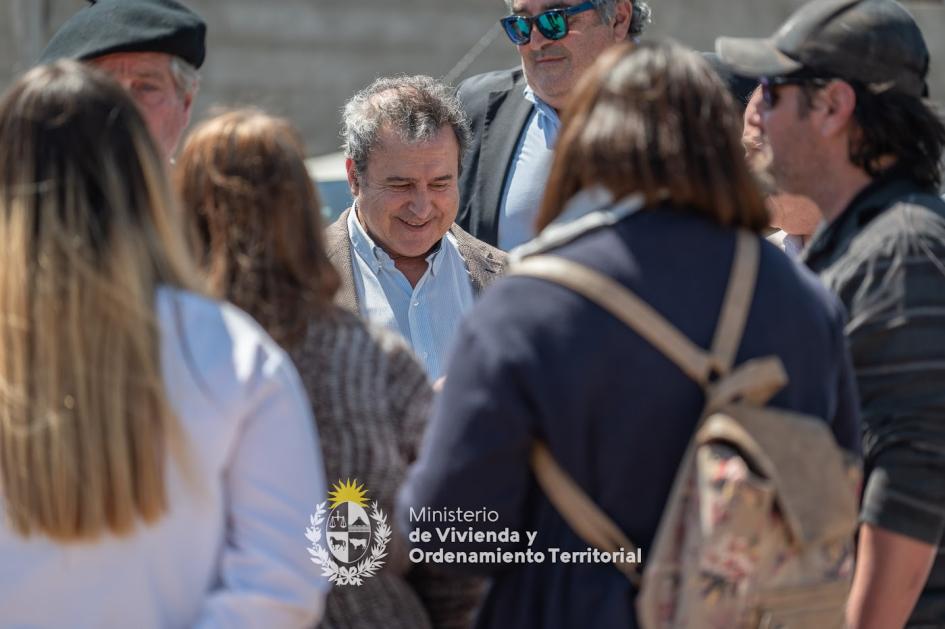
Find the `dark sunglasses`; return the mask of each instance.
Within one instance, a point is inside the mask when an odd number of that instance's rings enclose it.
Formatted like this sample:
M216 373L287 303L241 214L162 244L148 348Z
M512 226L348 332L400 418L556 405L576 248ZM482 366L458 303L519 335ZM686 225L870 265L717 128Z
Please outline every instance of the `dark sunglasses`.
M772 109L776 107L779 101L778 91L777 87L788 85L804 85L808 84L823 87L827 85L832 79L819 77L761 77L759 81L761 88L763 102L768 109Z
M512 15L502 18L500 22L510 40L516 45L524 45L530 42L533 24L545 38L551 40L560 40L568 35L568 17L594 8L594 2L588 1L571 7L551 9L543 12L533 17L528 16Z

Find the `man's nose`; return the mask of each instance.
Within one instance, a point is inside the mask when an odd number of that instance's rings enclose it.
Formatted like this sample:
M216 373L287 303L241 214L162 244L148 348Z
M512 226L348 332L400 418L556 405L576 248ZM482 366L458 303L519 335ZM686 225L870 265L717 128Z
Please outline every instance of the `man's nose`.
M113 74L112 77L127 93L132 94L132 79L127 77L117 76Z
M418 186L413 197L410 207L411 213L418 218L425 219L431 215L433 208L432 196L425 186Z
M552 41L544 36L536 26L532 25L530 37L530 42L525 46L535 49L539 49Z

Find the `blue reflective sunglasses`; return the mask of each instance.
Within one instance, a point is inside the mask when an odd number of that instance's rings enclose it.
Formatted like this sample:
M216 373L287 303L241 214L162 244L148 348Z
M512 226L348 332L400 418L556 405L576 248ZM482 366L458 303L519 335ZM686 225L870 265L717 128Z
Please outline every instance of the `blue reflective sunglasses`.
M594 8L594 2L588 1L571 7L551 9L543 12L533 17L517 15L512 15L502 18L500 22L512 43L516 45L524 45L530 42L533 24L545 38L551 40L560 40L568 35L568 17Z

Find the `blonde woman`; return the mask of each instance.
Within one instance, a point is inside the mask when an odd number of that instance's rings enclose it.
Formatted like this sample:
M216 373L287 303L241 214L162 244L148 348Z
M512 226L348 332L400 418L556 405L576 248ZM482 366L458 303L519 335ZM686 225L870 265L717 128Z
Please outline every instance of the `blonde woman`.
M306 556L304 533L308 514L326 492L310 410L294 368L288 358L248 316L233 307L200 296L165 179L161 159L136 108L115 82L72 61L34 69L14 84L0 102L0 404L0 622L6 626L71 627L309 626L320 618L326 586Z

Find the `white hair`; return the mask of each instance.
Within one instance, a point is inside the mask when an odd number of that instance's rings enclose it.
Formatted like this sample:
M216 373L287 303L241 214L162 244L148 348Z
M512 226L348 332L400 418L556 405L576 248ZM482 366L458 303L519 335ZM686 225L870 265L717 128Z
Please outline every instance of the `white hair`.
M171 55L170 60L170 68L171 74L178 92L182 96L194 96L199 86L200 78L199 74L196 68L183 59L175 55Z

